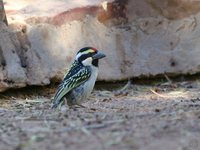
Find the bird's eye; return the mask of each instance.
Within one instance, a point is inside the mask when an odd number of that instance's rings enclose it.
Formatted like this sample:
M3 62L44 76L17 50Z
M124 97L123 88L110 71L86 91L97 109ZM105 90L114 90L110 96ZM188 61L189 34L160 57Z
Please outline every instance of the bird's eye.
M92 56L96 54L98 52L96 51L92 53Z

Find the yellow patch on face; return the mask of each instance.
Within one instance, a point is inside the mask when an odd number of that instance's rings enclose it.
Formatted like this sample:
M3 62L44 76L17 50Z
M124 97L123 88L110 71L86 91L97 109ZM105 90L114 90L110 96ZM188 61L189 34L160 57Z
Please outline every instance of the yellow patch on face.
M88 50L84 52L84 54L91 53L95 52L94 51L93 49L88 49Z
M95 50L91 49L89 49L83 52L81 52L76 55L76 60L82 55L84 54L95 53Z

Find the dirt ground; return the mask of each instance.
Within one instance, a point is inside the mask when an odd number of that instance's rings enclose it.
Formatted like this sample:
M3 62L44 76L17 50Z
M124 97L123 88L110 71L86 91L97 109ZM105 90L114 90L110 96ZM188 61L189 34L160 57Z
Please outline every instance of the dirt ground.
M132 84L112 90L107 90L100 88L94 91L90 98L90 101L84 104L85 108L70 109L66 108L61 110L54 111L50 110L50 100L53 95L55 88L51 89L40 88L38 91L32 87L28 92L17 90L13 92L9 91L0 95L0 150L63 150L68 149L75 150L79 149L90 150L117 150L125 149L136 150L200 150L200 81L196 80L192 81L171 83L168 82L149 86L145 85L136 85ZM108 87L111 85L105 85Z

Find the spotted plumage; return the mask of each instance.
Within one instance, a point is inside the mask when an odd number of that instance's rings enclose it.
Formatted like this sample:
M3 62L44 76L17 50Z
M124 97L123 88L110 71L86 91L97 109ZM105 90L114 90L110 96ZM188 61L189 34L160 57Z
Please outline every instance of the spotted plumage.
M104 57L105 57L105 55L99 52L94 48L90 47L85 47L78 51L77 55L68 72L64 77L63 81L61 83L58 87L57 91L54 97L53 102L52 108L56 108L59 104L60 105L64 104L64 99L66 98L67 99L67 103L69 106L74 105L79 105L87 99L93 88L97 77L98 71L98 60Z

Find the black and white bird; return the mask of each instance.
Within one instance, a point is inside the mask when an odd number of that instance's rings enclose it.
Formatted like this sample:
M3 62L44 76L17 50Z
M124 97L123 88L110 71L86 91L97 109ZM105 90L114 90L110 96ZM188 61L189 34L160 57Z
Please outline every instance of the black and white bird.
M53 100L52 109L64 105L65 101L65 97L66 98L68 106L79 105L81 106L82 103L87 100L88 97L91 93L94 87L96 79L97 79L98 71L98 67L99 59L104 58L106 54L100 53L97 49L90 47L86 47L81 49L77 52L76 57L70 68L70 69L66 75L65 75L63 80L59 86Z

